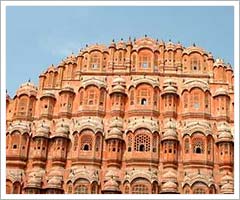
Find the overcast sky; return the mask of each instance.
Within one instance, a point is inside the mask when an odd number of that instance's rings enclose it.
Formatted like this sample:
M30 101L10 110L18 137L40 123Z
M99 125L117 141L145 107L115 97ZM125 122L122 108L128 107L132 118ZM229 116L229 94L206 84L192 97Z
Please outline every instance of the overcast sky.
M29 79L36 84L38 84L38 76L52 64L56 65L72 52L76 53L87 44L109 44L113 38L117 41L121 39L127 40L130 35L133 38L143 37L146 34L151 37L157 39L162 39L167 42L170 38L174 43L179 41L186 47L194 43L203 48L208 52L212 52L214 58L222 57L226 63L230 63L234 68L233 45L234 40L233 37L234 19L233 7L162 7L76 7L38 7L12 6L7 8L7 87L8 93L12 98L18 87Z

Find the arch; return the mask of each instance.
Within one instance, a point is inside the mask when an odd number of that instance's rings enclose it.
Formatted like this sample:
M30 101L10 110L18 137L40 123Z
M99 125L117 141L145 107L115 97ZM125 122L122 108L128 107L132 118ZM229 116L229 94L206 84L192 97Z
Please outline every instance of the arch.
M138 178L140 177L136 178L131 182L131 193L134 194L150 194L151 192L151 182L148 181L148 179L142 178Z
M151 138L149 134L149 131L145 132L142 131L144 130L140 130L139 134L138 132L135 133L134 142L134 151L145 152L147 152L151 150Z

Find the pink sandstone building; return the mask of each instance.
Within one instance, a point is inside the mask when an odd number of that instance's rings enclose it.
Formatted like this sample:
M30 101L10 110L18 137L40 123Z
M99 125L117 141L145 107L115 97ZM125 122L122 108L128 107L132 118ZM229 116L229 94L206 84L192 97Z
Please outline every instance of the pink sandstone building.
M7 94L6 105L7 120L6 141L6 193L23 194L59 194L108 194L199 194L234 193L233 155L234 137L234 77L232 68L221 59L214 59L211 53L195 45L186 48L179 43L175 44L170 41L166 43L146 37L125 41L113 42L108 46L98 44L87 46L76 55L72 54L56 66L51 66L39 76L39 83L37 87L28 82L20 86L12 99Z

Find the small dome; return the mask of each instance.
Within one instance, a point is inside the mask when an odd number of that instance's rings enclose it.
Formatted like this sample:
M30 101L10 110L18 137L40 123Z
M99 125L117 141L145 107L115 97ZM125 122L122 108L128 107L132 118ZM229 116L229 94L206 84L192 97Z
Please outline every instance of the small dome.
M36 133L32 136L35 137L43 137L48 138L49 133L50 129L48 126L42 124L36 129Z
M57 65L60 67L61 67L65 66L66 62L63 60Z
M169 50L171 49L172 50L176 49L175 48L175 46L173 42L169 41L166 45L166 49Z
M159 46L164 46L165 44L163 40L160 40L159 42Z
M162 185L162 190L167 191L173 191L177 189L177 184L171 181L169 181L167 182Z
M221 132L218 137L220 139L232 139L232 134L229 132Z
M119 186L117 182L115 180L111 179L107 181L104 185L104 190L111 191L119 191Z
M121 93L125 94L125 88L121 85L115 85L117 86L113 86L111 94L114 93Z
M214 97L221 95L225 95L228 96L228 91L224 88L218 88L215 92L213 96Z
M122 120L118 119L114 119L110 124L110 128L117 127L122 128L123 127L123 123Z
M225 183L227 184L222 185L221 190L222 193L227 194L232 194L234 190L233 184L229 183Z
M163 178L176 178L177 176L177 174L171 170L168 170L167 172L163 174Z
M172 120L168 120L165 124L165 126L163 126L167 129L169 128L172 129L176 129L176 123Z
M66 92L75 93L73 88L69 85L65 85L61 90L59 93L60 95L62 92Z
M76 57L73 53L65 59L65 63L67 64L72 63L76 63Z
M213 66L217 66L222 65L220 66L225 66L224 60L220 58L217 58L213 65Z
M126 43L122 40L118 42L117 45L117 49L126 49Z
M183 47L181 43L179 41L176 45L176 49L183 49Z
M118 139L122 139L122 131L120 129L116 128L112 128L108 134L107 133L107 138L106 139L114 138Z
M221 178L221 182L233 182L233 177L227 174Z
M16 93L18 97L19 96L23 94L25 94L29 96L37 96L37 88L34 84L30 82L25 82L27 83L22 84L19 89L18 89Z
M62 178L58 177L51 177L48 182L47 185L48 187L55 188L61 188L62 184Z
M52 137L61 137L68 138L69 129L69 125L62 123L58 123L56 127L56 131L53 133Z
M165 87L163 91L163 94L172 94L170 93L175 94L177 93L177 89L175 87L168 85L170 86Z
M110 180L108 179L114 178L114 180L119 180L119 175L117 170L113 170L111 169L110 171L109 169L105 175L105 180Z
M163 174L163 179L166 180L174 182L177 181L177 174L171 170L168 170L167 172Z
M162 141L167 140L178 140L178 136L177 135L176 130L172 129L168 129L164 132L163 136Z
M219 127L218 125L218 132L231 132L231 130L229 126L225 123L221 123Z
M116 43L115 45L114 39L113 39L109 47L110 48L116 48Z
M122 85L126 85L126 82L124 78L120 77L117 77L113 79L113 85L118 85L118 84Z
M47 98L49 98L56 99L54 93L52 93L48 91L49 92L45 92L41 95L40 99Z

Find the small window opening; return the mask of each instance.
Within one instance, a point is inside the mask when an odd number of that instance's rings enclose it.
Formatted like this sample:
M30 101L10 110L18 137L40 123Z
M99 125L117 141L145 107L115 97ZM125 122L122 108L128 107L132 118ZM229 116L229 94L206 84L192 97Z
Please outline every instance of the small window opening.
M147 100L144 98L142 99L141 100L141 105L146 105L147 104Z
M86 144L85 144L83 149L84 151L88 151L89 150L89 146Z
M203 153L202 152L201 148L199 147L196 148L196 153L199 154Z
M141 144L139 148L139 151L143 151L141 152L145 151L145 147L144 144Z

